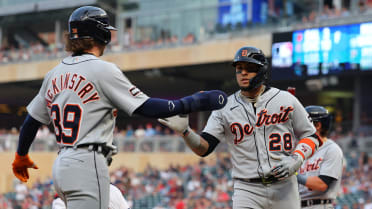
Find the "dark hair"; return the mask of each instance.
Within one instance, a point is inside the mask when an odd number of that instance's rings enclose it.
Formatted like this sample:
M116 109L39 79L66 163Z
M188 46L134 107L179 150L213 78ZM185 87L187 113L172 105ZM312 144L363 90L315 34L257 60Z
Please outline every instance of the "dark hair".
M321 126L321 130L320 128L319 135L322 137L327 137L329 132L329 130L324 128L323 125L324 124L320 121L313 121L315 128L316 126L316 124L320 124Z
M74 40L69 39L69 33L65 34L65 40L66 42L65 47L65 51L70 52L77 54L85 52L88 50L92 49L94 46L98 46L100 48L104 48L105 46L105 45L91 38L85 39L72 39Z

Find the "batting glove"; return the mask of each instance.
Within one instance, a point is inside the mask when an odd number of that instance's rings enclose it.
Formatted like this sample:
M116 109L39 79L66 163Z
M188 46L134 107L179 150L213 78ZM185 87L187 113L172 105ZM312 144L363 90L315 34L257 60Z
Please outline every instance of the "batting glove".
M158 119L159 122L164 125L168 127L176 132L180 134L183 134L189 127L189 119L188 115L184 115L180 116L181 115L178 115L174 116L162 119Z
M21 181L26 183L29 178L28 168L31 168L38 169L37 165L29 158L28 154L24 156L20 156L17 152L15 155L15 158L12 164L13 170L14 175Z
M272 158L278 160L280 160L279 164L272 169L271 171L271 175L280 180L282 180L289 177L296 173L296 172L301 166L303 162L303 157L296 153L293 154L288 156L283 157L275 156L271 155Z

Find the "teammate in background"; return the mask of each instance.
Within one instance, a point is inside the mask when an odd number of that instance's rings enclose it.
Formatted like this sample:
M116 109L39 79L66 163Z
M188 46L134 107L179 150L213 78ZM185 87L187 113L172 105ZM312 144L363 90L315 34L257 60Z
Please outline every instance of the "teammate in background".
M53 166L53 182L58 195L63 199L69 209L107 209L109 204L109 177L108 166L112 160L111 156L116 152L116 148L112 145L117 107L130 115L136 114L148 117L167 117L179 114L187 114L195 111L212 110L222 108L226 103L226 96L224 92L215 90L197 93L177 100L169 100L150 98L131 83L116 65L99 59L103 54L105 47L111 40L111 31L116 29L109 24L109 18L105 11L97 7L85 6L74 10L69 19L69 33L66 39L66 51L73 53L66 58L46 75L39 92L27 107L28 113L20 133L18 146L13 165L13 172L17 178L24 182L28 180L28 168L38 168L28 156L29 149L41 124L53 123L57 142L60 150Z
M267 85L268 69L268 63L262 51L253 47L243 47L237 51L233 63L235 69L237 83L241 89L228 97L228 104L220 110L213 111L201 135L197 134L191 130L188 124L188 117L176 116L158 120L183 136L184 140L194 153L203 157L209 155L220 142L227 143L232 158L234 185L233 208L256 208L295 209L300 208L300 200L296 176L294 174L300 167L303 161L310 157L317 149L321 142L315 133L316 131L301 103L290 93ZM299 139L298 146L295 139Z
M304 162L299 171L297 177L299 185L300 184L299 188L302 208L333 208L332 204L335 200L340 187L343 167L343 154L341 148L336 143L329 139L327 137L331 124L331 119L327 110L321 106L307 106L305 109L309 114L323 143L323 144L315 154Z
M130 209L129 205L118 188L112 184L110 184L110 198L109 205L108 209ZM61 198L58 197L54 199L52 205L52 209L66 209L66 205L65 204Z

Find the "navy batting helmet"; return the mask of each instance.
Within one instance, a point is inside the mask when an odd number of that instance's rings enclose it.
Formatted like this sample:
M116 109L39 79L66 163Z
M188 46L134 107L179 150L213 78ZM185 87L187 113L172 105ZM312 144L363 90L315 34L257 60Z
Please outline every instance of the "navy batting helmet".
M321 133L321 135L326 136L331 127L331 116L328 111L328 110L321 106L310 105L312 106L308 106L305 108L309 115L313 121L314 122L320 122L322 126Z
M109 24L109 19L107 13L102 9L97 7L91 6L83 6L73 11L69 19L69 37L72 41L72 39L79 39L92 38L106 45L111 41L111 34L110 30L117 30Z
M264 54L260 49L253 47L243 47L239 49L235 55L232 65L235 67L238 62L244 62L251 63L255 64L259 66L259 69L257 75L251 79L250 78L250 83L248 88L247 90L255 89L265 82L268 78L268 63L266 58Z

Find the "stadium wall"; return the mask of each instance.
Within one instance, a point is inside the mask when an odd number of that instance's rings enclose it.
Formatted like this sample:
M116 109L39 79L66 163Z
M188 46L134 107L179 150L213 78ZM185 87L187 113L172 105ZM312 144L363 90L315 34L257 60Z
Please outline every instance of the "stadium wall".
M128 71L148 69L164 67L171 67L220 62L231 61L236 51L243 46L254 46L260 48L267 56L271 56L271 49L272 35L268 33L242 38L236 38L225 40L216 40L196 45L185 46L173 48L150 50L143 50L125 53L112 53L104 56L103 59L114 63L124 71ZM47 72L60 63L59 59L55 60L39 61L23 63L0 65L0 82L9 82L24 81L42 79Z
M165 169L169 167L169 165L191 165L197 163L201 158L192 153L119 153L113 157L113 161L110 170L114 170L122 166L132 169L136 172L143 172L148 164L159 169ZM38 166L39 170L29 169L30 178L26 185L30 188L38 179L44 181L52 176L52 167L57 154L58 153L46 152L34 152L29 155ZM4 167L0 171L0 193L13 191L13 184L16 179L12 172L12 167L11 163L3 163ZM0 162L12 162L14 158L14 152L7 152L5 153L0 153ZM215 154L212 154L204 159L207 161L213 161L217 158Z

